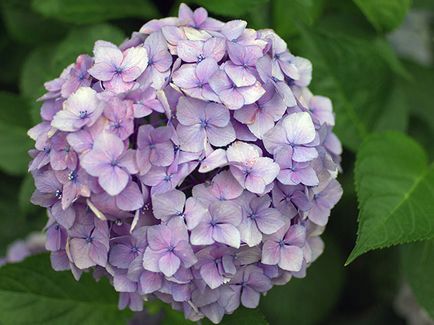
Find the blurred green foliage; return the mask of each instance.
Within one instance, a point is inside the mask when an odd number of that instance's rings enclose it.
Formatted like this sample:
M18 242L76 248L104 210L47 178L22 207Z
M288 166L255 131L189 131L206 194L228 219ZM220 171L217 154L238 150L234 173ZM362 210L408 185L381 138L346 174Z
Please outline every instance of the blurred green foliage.
M326 251L308 271L305 279L292 279L288 285L275 288L261 300L260 308L254 311L242 310L224 319L224 324L329 324L399 324L403 322L394 309L394 301L403 281L409 281L419 302L434 318L433 240L375 252L359 258L347 268L342 267L356 240L357 220L357 194L361 205L373 192L382 196L381 172L395 168L393 156L386 150L375 150L376 162L364 167L364 174L356 174L357 178L372 177L364 189L355 188L353 171L356 159L372 153L360 153L358 148L375 147L379 143L371 142L374 138L385 148L392 146L409 159L398 166L403 169L415 169L409 136L418 142L428 154L431 162L434 157L434 102L432 98L434 87L434 66L432 62L423 64L402 57L389 43L389 34L402 27L402 22L409 11L424 10L431 13L431 24L425 27L432 39L424 48L413 51L430 51L433 58L434 4L432 0L334 0L188 0L192 6L204 6L213 15L224 20L236 18L246 19L253 28L274 28L288 43L288 47L294 54L309 58L314 68L311 88L314 93L331 97L337 117L336 131L345 147L340 180L344 188L344 197L333 211L327 230ZM81 53L90 53L96 39L102 39L118 43L149 19L175 14L180 1L166 0L1 0L0 5L0 185L0 216L3 226L0 231L0 254L4 254L7 244L31 231L39 231L46 221L44 210L30 205L29 199L34 187L31 177L27 175L28 151L33 144L26 134L27 129L39 121L39 105L35 100L44 93L43 83L55 77ZM85 284L75 284L69 274L55 274L48 266L45 256L0 270L0 306L10 298L8 291L19 289L5 279L13 273L34 279L26 268L51 275L43 281L65 281L72 289L64 294L69 298L80 296L84 286L91 286L95 292L85 296L106 301L100 312L112 315L116 305L107 284L95 284L87 278ZM365 210L359 217L374 220L377 226L359 229L360 238L382 236L377 231L385 228L384 215ZM180 314L154 304L151 309L164 314L163 323L187 324ZM398 195L408 202L409 192L402 188L398 177L388 180L388 186L397 190ZM104 320L106 325L124 323L123 312L112 318L96 315L94 320ZM383 142L381 135L370 136L386 130L394 130L403 134L392 138L392 143ZM364 247L361 251L415 240L418 236ZM411 222L407 213L402 213L399 218L387 218L398 228ZM431 204L434 194L429 189L424 192L423 204ZM33 304L42 311L44 301L30 295ZM380 201L385 211L395 210L390 200ZM71 299L67 308L83 308L81 301ZM51 293L29 283L29 287L44 296ZM412 193L421 180L407 179ZM425 238L434 238L434 229L427 227ZM425 218L433 219L432 212L428 209ZM60 300L57 311L66 307ZM26 315L21 315L23 322L30 322ZM416 213L414 220L420 220L420 213Z

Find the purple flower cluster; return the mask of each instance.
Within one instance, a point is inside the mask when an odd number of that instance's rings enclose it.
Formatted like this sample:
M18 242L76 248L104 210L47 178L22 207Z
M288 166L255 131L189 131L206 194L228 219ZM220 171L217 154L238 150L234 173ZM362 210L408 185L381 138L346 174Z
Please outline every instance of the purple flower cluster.
M141 310L145 299L159 299L184 312L186 319L195 320L205 317L216 323L242 305L248 308L257 308L260 297L275 285L285 284L292 277L303 277L308 266L322 253L323 245L320 237L332 209L341 197L342 189L336 180L342 149L339 141L332 131L335 122L329 98L313 95L307 87L311 79L312 65L308 60L291 54L283 40L271 30L248 29L245 21L236 20L225 23L209 17L203 7L193 11L182 3L177 17L149 21L120 46L103 41L96 42L93 57L81 55L56 79L45 84L47 92L42 98L41 116L43 121L28 132L36 143L29 169L34 176L36 188L31 201L48 209L46 248L50 251L53 268L57 270L70 269L77 279L83 271L93 270L96 277L107 276L120 296L119 307Z

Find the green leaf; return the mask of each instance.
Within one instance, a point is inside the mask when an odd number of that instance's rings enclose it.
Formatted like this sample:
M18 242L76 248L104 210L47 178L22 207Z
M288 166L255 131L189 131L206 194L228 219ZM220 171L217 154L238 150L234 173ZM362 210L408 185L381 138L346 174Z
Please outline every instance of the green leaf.
M231 17L238 17L245 14L254 9L262 4L266 3L270 0L239 0L235 1L231 0L194 0L188 2L193 2L216 14Z
M99 324L125 324L131 312L119 311L117 307L117 295L112 287L104 280L97 283L90 274L84 274L79 282L75 281L70 272L56 272L51 269L48 256L44 254L31 257L18 264L10 264L0 268L0 313L2 317L1 321L5 324Z
M311 88L314 93L331 97L336 115L336 124L335 131L345 146L353 151L357 149L366 136L374 130L388 98L388 94L392 89L394 76L391 71L390 64L385 60L383 47L378 39L367 35L360 35L359 31L346 24L339 26L321 24L314 29L301 28L301 37L300 42L296 44L298 49L296 53L311 60L313 64L313 78Z
M32 104L41 96L45 93L45 91L43 83L54 78L59 74L56 74L51 67L52 58L55 47L53 46L44 46L35 49L31 52L24 63L20 80L20 88L21 94L29 99ZM40 102L33 105L39 115Z
M41 229L46 221L47 220L46 215L24 216L21 210L17 208L18 204L18 195L20 188L21 179L19 178L10 176L0 173L0 184L7 184L7 186L0 186L0 218L2 223L2 227L0 227L0 256L4 256L7 245L18 238L23 238L32 231L37 231Z
M359 256L371 250L414 241L427 239L434 236L434 219L432 215L432 203L434 199L434 164L429 165L426 153L415 141L403 134L394 132L373 135L365 141L358 152L355 170L355 179L359 205L359 225L356 245L349 257L346 264L350 263Z
M392 30L400 25L406 14L411 4L411 0L353 0L370 22L378 31L388 31Z
M30 114L30 108L26 100L22 98L15 94L2 91L0 91L0 124L4 124L9 125L26 128L31 127L32 124Z
M86 0L33 0L32 6L35 11L47 17L54 18L60 21L76 24L83 24L98 23L113 19L117 19L130 17L143 18L154 18L159 14L151 1L143 0L125 0L121 1L113 0L94 0L90 1Z
M125 37L124 33L117 27L107 24L99 24L87 27L79 27L72 30L63 41L59 43L53 55L52 64L52 68L59 73L67 66L75 61L78 55L83 54L92 54L94 43L98 40L105 40L117 44L123 41Z
M31 141L26 134L27 130L31 125L31 120L29 112L29 106L25 100L14 94L0 91L0 168L4 171L10 174L17 175L26 174L29 157L27 152L31 147Z
M0 124L0 168L7 173L13 175L22 175L27 172L28 164L30 159L27 152L32 146L32 140L26 135L27 130L24 128L11 125Z
M4 22L9 35L18 42L26 44L36 44L43 42L59 39L66 31L66 26L55 21L44 17L36 13L32 12L30 5L31 0L5 0L2 4Z
M344 277L341 257L339 254L339 247L332 241L328 238L326 245L324 254L308 268L306 278L302 279L292 278L287 285L274 287L266 296L261 298L260 308L264 313L268 321L273 325L302 324L304 325L317 324L324 320L339 299Z
M276 32L282 37L286 37L298 33L296 22L300 23L304 23L309 26L313 24L316 19L321 13L324 6L325 0L276 0L272 2L272 12L274 25L273 26Z
M248 325L248 324L263 325L267 325L268 323L261 311L257 309L238 308L232 315L225 315L220 325L239 325L243 324ZM212 323L208 321L209 325Z
M432 277L434 273L434 262L433 258L434 254L434 240L429 240L427 241L419 242L403 246L401 248L402 263L405 276L410 285L415 296L418 302L428 313L434 319L434 283Z

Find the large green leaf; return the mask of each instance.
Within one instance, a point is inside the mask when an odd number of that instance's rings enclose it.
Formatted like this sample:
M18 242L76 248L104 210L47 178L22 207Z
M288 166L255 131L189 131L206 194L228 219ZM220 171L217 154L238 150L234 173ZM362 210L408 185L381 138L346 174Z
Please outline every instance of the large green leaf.
M42 214L33 216L26 216L22 213L21 209L17 208L18 195L20 187L21 179L0 173L0 194L0 218L2 225L0 229L0 256L4 256L6 246L18 238L24 238L30 231L39 231L43 226L46 221L46 215Z
M27 130L21 127L3 124L0 123L0 168L4 171L13 175L21 175L26 173L28 165L30 159L27 152L32 146L32 142L26 133Z
M336 115L336 124L335 131L345 146L355 151L366 136L374 129L385 109L386 103L389 99L388 95L392 90L394 76L390 64L386 58L383 40L367 35L361 34L359 30L348 30L353 28L347 24L321 24L315 29L301 28L301 38L298 44L297 54L306 57L313 62L313 78L311 87L314 93L331 97Z
M366 17L377 30L382 31L389 31L399 26L406 14L411 4L411 0L354 0L354 1Z
M402 257L402 262L405 275L419 304L427 311L432 318L434 318L434 283L432 277L434 273L434 240L426 240L428 241L419 242L406 245L401 247Z
M296 33L298 30L296 26L296 22L304 23L311 26L315 20L320 14L324 6L325 0L274 0L272 3L273 26L276 32L282 37L286 37Z
M253 9L254 9L262 4L266 3L270 0L239 0L235 1L231 0L192 0L187 2L193 2L199 5L204 7L211 12L221 15L230 17L234 17L241 18L238 16L245 14Z
M58 45L53 56L52 65L53 70L60 73L65 67L74 62L77 56L84 53L91 54L94 44L98 40L103 40L115 43L116 44L122 42L125 36L123 32L117 27L107 24L98 24L96 25L76 28L70 31L66 38L61 42Z
M298 324L308 325L311 324L317 324L324 320L335 305L339 298L343 283L344 276L341 258L339 252L339 248L332 240L327 240L324 254L308 268L306 278L302 279L292 278L289 283L283 286L274 287L266 296L261 298L261 303L260 308L264 313L269 323L275 325Z
M29 159L27 152L31 145L31 140L26 136L27 128L31 126L31 120L29 112L29 106L25 100L14 94L0 91L0 168L6 172L15 175L24 174L27 170L27 166Z
M59 39L66 31L66 25L44 17L32 11L30 7L31 0L5 0L2 4L3 18L9 35L16 41L27 44L36 44L43 42Z
M112 287L105 280L98 283L88 274L84 275L79 282L75 281L70 272L56 272L52 270L47 255L32 256L19 264L10 264L0 268L0 312L2 324L78 324L125 324L131 312L119 311L117 307L117 295Z
M373 135L366 140L358 152L355 171L355 179L360 211L359 216L359 225L357 242L347 261L347 265L366 251L434 237L434 220L432 212L432 203L434 199L434 164L428 165L427 155L415 141L403 134L394 132Z
M26 128L31 127L32 123L31 124L30 108L26 100L22 98L15 94L7 92L0 91L0 124L12 125L14 126Z
M33 0L32 5L34 10L47 17L54 18L60 21L77 24L97 23L112 19L116 19L129 17L146 18L155 18L158 14L156 9L151 1L143 0L125 0L121 1L115 0L94 0L90 1L86 0Z

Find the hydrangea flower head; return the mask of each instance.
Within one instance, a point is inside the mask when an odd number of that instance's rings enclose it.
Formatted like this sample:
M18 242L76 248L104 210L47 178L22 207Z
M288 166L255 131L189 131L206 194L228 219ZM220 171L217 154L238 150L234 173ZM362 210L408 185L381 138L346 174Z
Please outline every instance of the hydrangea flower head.
M83 272L94 271L107 277L119 295L119 307L141 310L146 299L161 299L193 321L206 317L216 324L239 307L256 308L262 295L276 285L285 284L293 275L300 277L325 248L320 236L334 206L343 194L337 179L342 148L332 129L335 124L331 100L312 94L308 88L313 67L308 60L292 54L283 40L271 30L252 30L241 20L224 22L211 18L203 7L193 10L182 3L178 16L150 21L119 46L102 40L96 42L92 56L83 54L56 79L45 84L47 92L41 99L41 123L27 132L35 142L29 169L35 180L36 189L31 201L48 209L46 249L50 251L54 270L70 269L77 280Z

